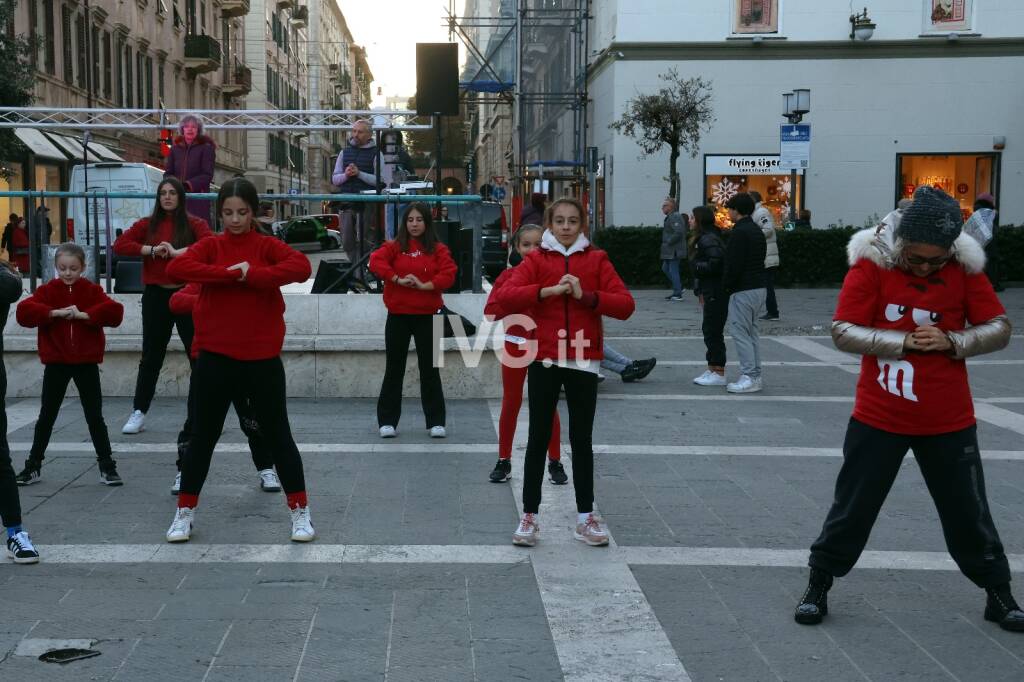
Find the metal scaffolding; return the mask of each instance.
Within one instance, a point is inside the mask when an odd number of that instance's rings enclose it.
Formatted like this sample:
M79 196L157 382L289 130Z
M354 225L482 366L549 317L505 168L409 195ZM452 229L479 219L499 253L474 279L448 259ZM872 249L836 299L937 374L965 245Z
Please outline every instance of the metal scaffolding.
M496 141L508 149L508 170L512 179L513 196L520 202L528 193L528 181L540 176L572 183L577 192L583 192L586 178L585 153L588 138L587 107L589 97L587 87L590 11L592 0L500 0L497 16L475 14L459 17L449 8L447 19L450 35L457 35L472 56L467 67L468 83L464 83L467 101L492 104L505 103L511 105L513 125L510 139ZM471 85L482 76L510 87L490 96L473 93ZM486 33L486 44L479 46L473 36ZM470 123L472 131L480 128L477 120ZM514 212L519 207L514 199Z
M335 130L339 128L351 128L355 121L366 118L377 129L414 130L431 130L430 116L419 116L412 111L324 110L195 110L169 109L109 109L24 107L0 109L0 128L20 128L90 130L158 130L176 126L177 122L186 115L200 115L206 129L233 130L286 130L290 131Z

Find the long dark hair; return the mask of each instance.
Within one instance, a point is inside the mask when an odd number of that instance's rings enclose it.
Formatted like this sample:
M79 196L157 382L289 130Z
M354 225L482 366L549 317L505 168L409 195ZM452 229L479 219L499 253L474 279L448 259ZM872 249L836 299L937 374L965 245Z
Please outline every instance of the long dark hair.
M251 219L253 230L257 225L256 218L260 204L258 192L254 184L245 177L235 177L225 182L218 194L216 202L216 215L220 216L224 202L229 198L237 197L243 200L251 210Z
M154 208L149 221L148 236L151 239L155 238L160 224L166 218L171 220L173 226L171 242L175 248L182 248L195 242L195 235L189 222L186 206L186 191L181 182L176 177L170 176L161 181L157 189L157 197ZM160 203L159 192L167 185L171 185L178 194L178 205L172 213L165 212Z
M407 249L411 238L408 232L407 223L408 217L413 210L418 211L423 218L425 229L423 234L416 238L420 243L426 253L433 253L436 244L439 240L433 227L433 222L430 208L422 202L416 202L409 205L402 214L397 230L396 239L404 253Z
M696 230L699 234L710 232L718 234L720 231L715 222L715 216L713 211L707 206L697 206L692 209Z

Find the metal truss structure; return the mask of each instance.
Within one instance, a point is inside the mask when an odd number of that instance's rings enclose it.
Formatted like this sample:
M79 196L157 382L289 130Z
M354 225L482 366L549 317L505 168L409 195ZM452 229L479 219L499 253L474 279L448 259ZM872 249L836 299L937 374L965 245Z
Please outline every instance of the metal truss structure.
M465 95L471 115L478 115L473 103L508 104L512 107L513 133L506 145L514 195L521 199L526 193L531 169L542 168L552 160L564 161L557 177L575 184L581 191L586 180L585 153L587 145L588 61L591 0L501 0L499 16L456 16L451 2L446 16L450 37L458 36L472 56L469 83L481 78L511 84L511 91L483 95L467 91ZM472 38L472 34L487 34L487 44L481 47ZM510 47L514 55L513 64L501 64ZM470 129L477 129L480 121L471 121Z
M176 126L178 121L187 114L200 115L206 129L233 130L281 130L292 131L335 130L342 128L351 128L355 121L362 119L369 120L375 129L416 130L431 130L433 126L429 116L419 116L412 111L324 110L234 110L130 109L109 109L25 107L0 109L0 128L27 128L61 130L158 130Z

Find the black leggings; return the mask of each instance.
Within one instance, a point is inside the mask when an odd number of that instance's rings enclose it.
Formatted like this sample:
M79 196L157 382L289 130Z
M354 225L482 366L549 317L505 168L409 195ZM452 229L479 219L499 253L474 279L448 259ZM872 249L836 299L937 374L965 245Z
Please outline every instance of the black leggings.
M579 513L593 512L594 471L592 434L596 411L598 377L595 373L555 366L545 367L541 362L533 362L528 369L529 432L525 460L523 487L523 513L537 513L540 504L546 454L552 430L552 414L556 411L561 388L564 384L569 418L569 435L577 509Z
M709 366L716 367L726 367L726 346L724 336L724 330L728 315L728 295L705 294L704 299L703 310L702 331L706 349L706 359Z
M899 435L880 430L851 418L843 448L844 461L836 483L834 500L819 537L812 546L809 564L836 576L846 575L853 567L867 543L869 534L908 450L912 450L938 512L948 550L963 574L981 588L994 587L1011 581L1008 562L989 510L975 426L957 432L925 436Z
M254 415L254 408L251 397L239 401L231 400L242 431L247 438L253 463L258 472L274 466L273 456L260 430ZM177 438L179 456L176 462L176 468L181 471L181 455L186 449L192 437L192 429L195 423L195 393L193 389L193 383L190 378L189 392L187 404L188 410L186 421Z
M280 357L254 361L242 361L201 350L192 377L192 384L195 394L195 431L181 463L182 478L181 493L199 495L208 474L213 452L222 431L228 408L232 403L239 404L251 397L255 418L269 448L284 491L289 494L306 491L302 460L292 436L287 414L284 369Z
M142 326L143 330L142 351L136 385L133 409L148 412L155 392L159 374L163 364L173 328L177 328L178 334L185 348L185 352L191 365L191 345L194 333L194 328L191 315L178 316L171 313L169 306L170 298L176 290L168 289L158 285L146 285L142 298Z
M15 480L15 474L11 461L7 435L7 420L5 402L6 389L7 385L6 371L0 358L0 520L5 528L20 526L22 522L20 502L18 487Z
M112 461L112 451L107 428L102 413L102 398L98 364L46 364L44 370L41 397L41 409L35 426L33 441L30 452L30 461L37 465L43 460L61 404L64 400L69 382L73 381L78 391L90 434L98 459L102 463Z
M401 416L402 402L402 390L409 348L410 339L415 339L416 351L420 376L420 394L427 427L444 426L446 421L446 409L439 369L433 364L433 315L428 314L416 315L396 314L388 312L385 330L386 367L377 405L378 426L397 426Z

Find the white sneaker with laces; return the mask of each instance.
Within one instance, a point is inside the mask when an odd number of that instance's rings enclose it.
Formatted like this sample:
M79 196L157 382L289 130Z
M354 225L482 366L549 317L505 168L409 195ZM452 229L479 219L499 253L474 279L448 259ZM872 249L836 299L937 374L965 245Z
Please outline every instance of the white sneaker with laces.
M144 430L145 413L139 410L134 410L123 427L122 429L122 433L128 435L137 434Z
M736 382L728 384L727 389L729 393L739 394L759 392L763 389L761 378L753 378L747 375L741 375Z
M315 532L311 524L311 519L309 510L308 507L297 507L291 510L292 522L292 527L291 540L294 542L309 542L315 539Z
M429 434L431 438L446 438L446 430L444 426L434 426L429 429Z
M587 516L585 523L577 524L574 531L574 538L591 546L605 546L609 544L609 536L607 531L597 518L592 513Z
M194 517L194 511L192 508L182 507L177 509L174 519L166 535L167 541L172 543L183 542L187 542L190 538Z
M534 547L539 537L540 528L536 521L535 514L531 513L524 513L518 526L513 535L513 545Z
M692 383L702 386L725 386L727 382L724 376L712 371L710 369L694 379Z
M175 480L171 488L171 494L175 495L179 494L181 486L181 479L182 475L180 471L176 473Z
M379 433L381 438L395 438L397 435L396 428L393 426L386 425L379 428Z
M34 547L27 532L23 530L8 538L6 544L8 556L16 563L21 564L31 564L38 563L40 559L38 551Z
M260 481L260 489L266 492L278 492L282 490L282 487L279 479L274 469L268 469L260 470L258 474Z

